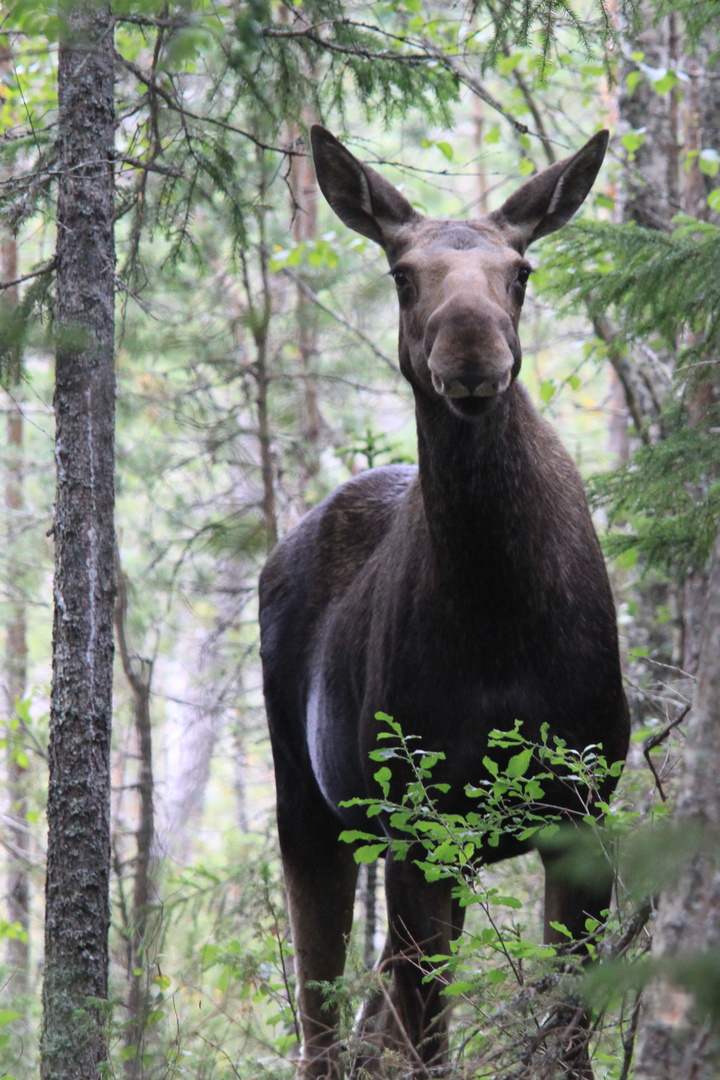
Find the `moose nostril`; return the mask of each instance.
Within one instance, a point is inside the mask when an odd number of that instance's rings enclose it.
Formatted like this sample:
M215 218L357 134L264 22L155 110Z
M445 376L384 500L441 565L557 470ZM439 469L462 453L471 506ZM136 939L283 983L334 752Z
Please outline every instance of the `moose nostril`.
M489 382L486 377L480 374L471 374L463 374L457 377L456 381L467 390L470 395L474 394L474 393L481 384Z

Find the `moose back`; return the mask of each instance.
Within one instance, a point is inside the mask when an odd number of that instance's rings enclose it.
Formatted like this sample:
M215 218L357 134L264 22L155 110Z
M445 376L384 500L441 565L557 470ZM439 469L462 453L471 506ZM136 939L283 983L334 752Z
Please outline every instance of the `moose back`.
M530 179L495 212L479 219L452 221L423 217L385 178L358 160L324 128L313 127L312 144L319 185L343 223L384 247L399 301L399 364L414 393L419 466L372 469L347 482L304 518L271 553L260 579L260 614L265 697L276 772L278 826L294 943L303 1044L300 1070L306 1078L337 1077L337 1008L327 1008L319 984L342 975L357 878L352 848L337 839L343 827L371 828L364 814L339 807L344 800L378 795L369 754L376 744L378 710L391 715L427 749L445 753L432 778L450 785L447 810L468 809L463 787L481 778L489 731L510 729L520 719L524 736L536 740L543 724L575 750L600 742L609 761L625 758L629 721L621 680L613 599L578 472L550 426L537 414L517 376L522 362L518 327L530 266L524 255L529 244L565 224L585 200L604 156L608 133L599 132L577 153ZM420 1066L442 1059L446 1028L440 981L423 979L430 967L422 958L445 952L463 922L447 881L429 883L410 857L403 861L387 856L386 889L389 929L383 964L393 972L392 1005L382 1019L373 1006L365 1014L387 1041L413 1046ZM587 915L597 916L609 904L611 881L601 866L585 886L565 881L559 861L546 852L546 938L554 939L553 920L582 937ZM507 858L524 849L509 835L494 850L493 859ZM547 800L573 811L572 796L561 786ZM381 817L374 820L381 836L390 827Z

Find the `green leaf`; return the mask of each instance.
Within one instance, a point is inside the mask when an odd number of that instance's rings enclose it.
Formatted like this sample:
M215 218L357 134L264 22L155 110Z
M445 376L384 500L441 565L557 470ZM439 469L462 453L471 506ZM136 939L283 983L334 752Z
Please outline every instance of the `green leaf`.
M416 861L415 865L417 865L423 872L427 881L431 882L439 880L442 877L446 876L447 872L444 867L421 861Z
M444 141L440 141L436 143L437 147L448 161L452 161L454 154L453 148L450 143Z
M501 969L490 969L484 973L486 979L493 985L497 985L506 980L507 973Z
M703 174L713 177L717 175L720 170L720 156L716 150L710 148L706 148L701 151L699 155L698 162L700 170Z
M544 404L548 404L552 399L556 392L557 387L554 379L550 379L546 380L542 380L540 386L540 397Z
M638 130L624 134L621 140L623 147L627 150L630 155L634 156L635 152L642 146L645 138L645 130Z
M678 76L672 71L667 71L665 75L661 78L652 82L652 86L655 91L660 94L663 95L669 92L678 82Z
M444 994L447 996L459 996L473 990L474 984L467 981L455 981L444 988Z
M368 756L371 760L378 761L382 761L394 759L398 756L398 751L396 747L391 747L393 748L378 749L371 751ZM390 733L380 733L379 737L384 735L385 737L394 738L394 736Z
M354 858L357 863L370 863L375 862L388 846L388 841L364 846L357 849L354 853Z
M0 1009L0 1026L4 1026L21 1017L21 1014L10 1009Z
M374 778L382 788L383 794L387 797L389 794L389 782L392 776L391 770L386 767L379 769L374 775Z
M496 896L491 899L491 903L494 905L504 906L513 909L520 909L523 907L523 903L518 898L511 896Z
M505 772L506 775L513 778L518 778L525 775L532 759L533 751L533 747L528 747L518 754L511 757Z
M376 835L356 830L345 830L339 835L339 840L346 843L353 843L360 840L376 840Z
M632 96L641 78L641 72L638 70L632 70L626 78L626 87L627 85L628 96Z
M498 56L496 63L497 68L501 75L506 76L516 69L523 60L523 55L521 51L517 51L508 56Z
M497 780L499 770L497 763L492 759L488 757L483 757L483 764L490 774Z
M551 921L549 925L558 932L564 935L570 939L572 939L572 935L564 924L556 921Z
M616 567L621 570L628 570L633 568L637 563L639 552L637 547L631 547L616 556L615 561Z

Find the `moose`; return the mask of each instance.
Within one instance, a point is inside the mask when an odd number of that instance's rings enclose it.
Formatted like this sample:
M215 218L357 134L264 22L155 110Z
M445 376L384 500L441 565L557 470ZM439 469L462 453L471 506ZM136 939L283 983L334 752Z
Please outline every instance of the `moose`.
M577 751L600 743L608 761L625 760L630 722L621 677L613 597L578 471L553 430L536 411L517 377L522 363L518 326L531 265L524 259L528 245L566 224L587 197L605 154L609 133L598 131L581 150L530 178L497 210L483 217L453 221L422 216L392 184L349 152L328 130L316 124L310 132L318 183L330 206L347 226L384 248L399 301L399 365L414 394L419 466L379 466L350 479L304 517L270 553L260 580L261 651L266 705L276 774L278 828L294 946L302 1040L299 1074L305 1080L342 1076L337 1046L338 1007L327 1004L321 985L343 974L358 871L351 846L339 840L341 829L376 829L380 837L392 835L390 822L343 802L379 794L369 753L376 747L380 711L391 716L426 749L443 752L432 779L450 786L442 805L449 813L470 808L464 787L482 777L489 733L521 722L525 737L539 742L542 724ZM462 927L462 913L447 880L428 882L412 857L398 859L388 852L385 871L388 935L382 962L392 976L391 1018L364 1014L389 1042L395 1033L416 1050L417 1075L443 1061L447 1038L446 999L426 957L445 953ZM545 939L558 942L557 922L582 940L587 916L598 918L610 901L612 874L600 862L584 880L574 879L555 850L540 850L545 876ZM488 863L521 854L527 847L511 832L481 857ZM558 779L545 801L573 815L572 797ZM587 1063L572 1075L592 1075Z

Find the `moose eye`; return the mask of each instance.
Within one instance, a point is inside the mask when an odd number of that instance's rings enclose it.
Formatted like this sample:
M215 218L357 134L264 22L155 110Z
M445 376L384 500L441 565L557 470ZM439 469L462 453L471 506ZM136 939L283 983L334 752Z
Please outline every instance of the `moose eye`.
M411 302L415 295L415 291L412 280L409 274L400 269L394 269L389 272L394 280L397 289L398 297L401 306L404 306Z
M518 269L514 280L511 287L511 292L514 296L517 302L522 303L524 298L525 290L529 277L532 272L532 268L528 265L523 265Z

